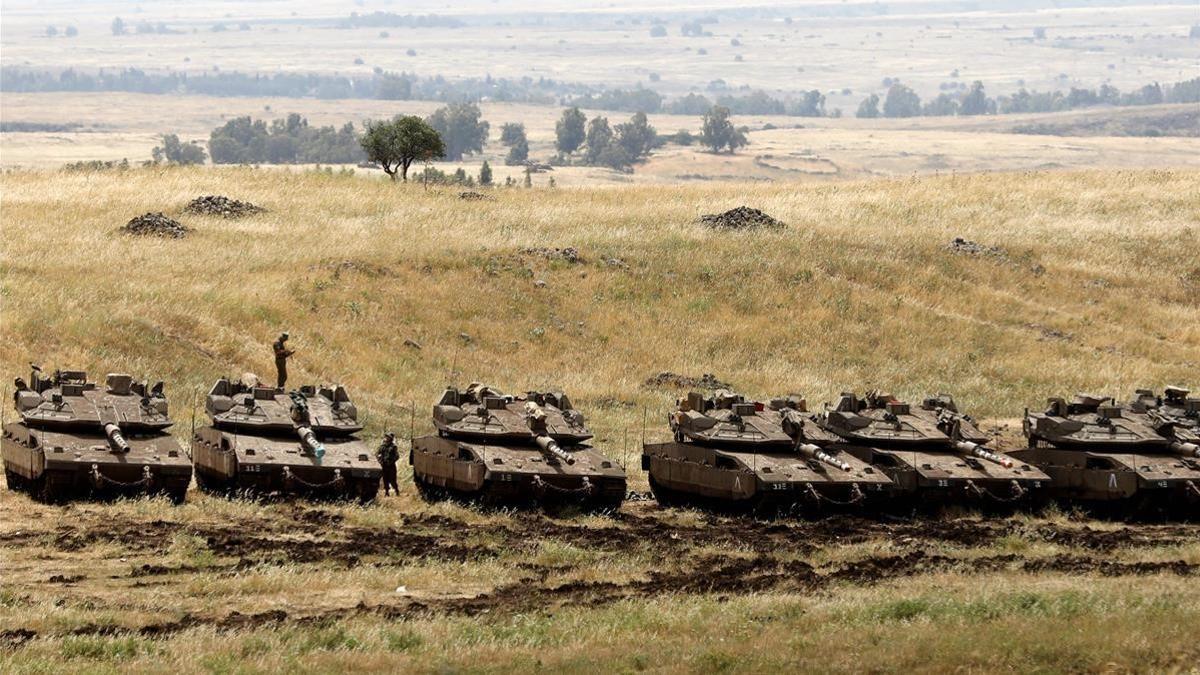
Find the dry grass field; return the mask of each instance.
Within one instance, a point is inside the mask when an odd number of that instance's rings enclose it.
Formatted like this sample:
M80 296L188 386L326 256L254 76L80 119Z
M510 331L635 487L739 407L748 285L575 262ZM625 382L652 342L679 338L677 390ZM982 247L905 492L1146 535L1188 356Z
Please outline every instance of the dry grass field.
M270 371L270 342L282 328L294 336L293 381L344 381L365 411L371 441L384 429L427 431L427 408L444 384L480 379L510 390L561 385L588 415L601 447L626 465L635 491L647 488L635 457L645 415L650 440L665 436L664 414L679 391L645 384L655 372L714 373L752 396L799 391L818 404L845 389L885 388L908 398L945 390L1011 444L1011 419L1050 396L1085 389L1125 396L1136 386L1200 381L1200 174L1196 170L1027 172L836 182L496 189L493 201L462 201L455 191L313 172L162 168L91 173L6 171L0 179L0 373L23 376L28 361L164 378L181 434L191 423L193 402L220 375ZM612 515L514 513L419 502L402 474L403 494L369 507L228 501L193 493L182 508L151 500L49 507L0 492L0 672L515 671L784 671L1188 671L1200 658L1194 630L1200 615L1200 532L1195 525L1101 523L1061 513L986 519L968 513L932 520L749 521L633 501ZM788 223L780 230L717 233L695 223L696 216L745 203ZM254 201L270 212L234 222L182 214L186 201L211 192ZM129 217L160 209L195 229L182 240L133 239L116 231ZM970 256L947 248L956 236L1001 250ZM575 246L583 259L576 264L525 249Z

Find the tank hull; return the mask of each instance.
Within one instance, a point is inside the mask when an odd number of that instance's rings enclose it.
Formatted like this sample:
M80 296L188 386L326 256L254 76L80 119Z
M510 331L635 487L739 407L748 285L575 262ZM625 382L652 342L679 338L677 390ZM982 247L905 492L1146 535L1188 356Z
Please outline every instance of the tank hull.
M838 458L851 464L851 473L820 462L807 460L789 451L753 451L741 449L713 448L689 442L654 443L643 446L642 466L649 473L652 489L660 503L684 502L724 509L754 511L796 510L802 512L838 511L872 509L888 502L893 490L892 482L884 473L843 456Z
M415 438L410 458L414 480L424 496L431 498L444 495L490 502L517 503L571 503L604 508L615 508L624 500L627 485L624 469L589 446L573 446L567 451L576 461L570 465L548 458L536 446L525 444L484 444L436 436Z
M373 501L378 491L382 471L365 442L351 438L324 439L325 456L320 460L306 452L298 438L239 434L209 426L197 430L192 447L194 465L198 485L208 491L230 494L238 493L259 497L284 496L299 496L317 499L356 499L364 503Z
M1079 505L1116 515L1137 515L1145 513L1159 513L1190 519L1200 519L1200 461L1161 453L1064 449L1037 444L1037 447L1012 451L1010 455L1040 468L1051 478L1049 494L1052 498L1071 505Z
M961 505L992 510L1003 510L1042 505L1046 501L1051 480L1048 475L1034 466L1014 458L1014 466L1009 468L984 459L966 456L950 450L895 448L878 448L850 444L838 447L889 476L895 484L895 507Z
M178 440L166 434L126 435L130 452L112 452L105 436L99 433L50 431L29 428L23 423L10 423L4 427L0 448L9 489L24 491L41 500L49 502L117 496L162 495L177 503L184 501L192 476L192 466Z

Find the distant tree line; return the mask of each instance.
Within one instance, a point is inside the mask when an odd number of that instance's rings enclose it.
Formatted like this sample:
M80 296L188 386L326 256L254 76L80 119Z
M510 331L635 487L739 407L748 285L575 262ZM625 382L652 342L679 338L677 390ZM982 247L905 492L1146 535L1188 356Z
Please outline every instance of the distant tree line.
M1066 93L1060 91L1046 92L1032 91L1022 88L1014 94L988 97L983 82L977 80L965 91L952 94L944 92L925 102L909 87L899 82L891 83L883 99L875 93L862 100L855 115L861 118L889 117L896 118L924 116L981 115L1023 113L1054 112L1104 105L1119 106L1136 106L1166 103L1200 103L1200 77L1170 85L1150 84L1135 90L1123 93L1115 87L1105 84L1096 89L1072 88Z
M0 69L0 92L117 91L153 94L195 94L215 96L239 96L341 99L427 100L458 103L484 100L549 104L563 102L574 107L627 112L702 115L715 105L727 108L734 114L775 115L817 117L840 112L827 112L825 95L816 89L778 98L760 90L720 94L715 99L693 92L669 101L651 88L603 89L545 78L464 78L451 80L441 76L424 77L402 72L386 72L380 69L366 77L288 73L266 75L238 73L149 73L140 69L104 70L94 73L69 69L56 73L10 66ZM1067 91L1039 92L1023 88L1012 94L988 97L981 82L924 100L907 85L887 78L885 96L874 94L861 101L857 113L859 117L900 117L1051 112L1101 105L1132 106L1162 103L1200 103L1200 77L1170 85L1150 84L1126 93L1106 84L1096 89L1072 88ZM710 89L727 87L719 80Z
M559 153L556 162L562 164L572 163L591 166L602 166L619 170L626 170L649 155L650 151L660 143L656 129L649 124L646 112L635 112L628 122L611 125L607 117L599 116L587 120L586 115L576 106L564 111L556 125L556 148Z
M314 127L309 125L307 119L293 112L285 118L272 121L253 120L249 116L234 118L210 133L208 148L214 164L235 164L344 163L357 163L366 159L353 125L349 122L338 129L332 126Z
M378 11L368 14L351 13L349 17L336 23L338 28L373 28L377 27L400 28L459 28L466 25L463 21L455 17L432 14L428 15L399 14L388 12Z
M544 78L525 78L514 79L486 77L449 80L441 76L422 77L412 74L380 71L366 77L293 73L255 74L220 72L199 74L177 73L151 73L140 69L102 70L94 73L70 69L56 73L5 66L0 71L0 92L50 92L65 91L88 92L116 91L151 94L193 94L200 95L340 99L426 100L453 102L488 100L545 104L556 104L560 97L578 95L592 91L587 87Z

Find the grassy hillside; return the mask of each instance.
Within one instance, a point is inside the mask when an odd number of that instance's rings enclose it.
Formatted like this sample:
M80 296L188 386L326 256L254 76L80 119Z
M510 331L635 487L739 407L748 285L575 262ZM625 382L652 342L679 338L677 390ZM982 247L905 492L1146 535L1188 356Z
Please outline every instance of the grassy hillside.
M845 388L885 387L908 397L946 390L988 421L1010 419L1049 396L1082 388L1125 394L1136 385L1196 380L1200 358L1200 172L1006 174L837 184L494 191L495 201L462 201L456 192L321 174L170 169L103 173L7 173L2 178L0 373L22 376L27 361L165 378L182 428L193 400L220 374L271 373L270 342L282 328L295 336L294 380L342 380L364 408L372 439L386 425L406 433L412 401L420 433L432 399L446 383L482 379L511 390L556 385L571 391L613 456L627 459L634 489L646 488L633 456L644 413L653 437L664 435L662 416L679 390L644 384L658 371L716 375L752 395L799 391L818 404ZM1200 547L1197 526L1077 522L1064 514L906 522L832 521L762 523L634 502L612 516L549 517L419 502L403 478L404 493L369 507L228 501L193 492L181 508L152 500L48 507L0 490L0 672L517 671L735 671L1178 670L1195 663ZM744 203L789 223L780 231L714 232L694 223L697 216ZM210 192L251 200L271 212L236 222L179 214L189 199ZM127 218L160 209L196 228L183 240L135 239L116 232ZM583 262L550 259L522 248L576 246ZM955 236L1004 250L973 255L949 250Z
M446 383L481 379L505 388L565 386L604 432L640 427L643 407L656 422L678 391L642 386L654 372L713 373L751 395L798 391L817 404L845 389L880 387L911 398L935 391L951 392L979 416L1011 417L1053 395L1084 389L1124 395L1134 387L1194 379L1200 359L1200 199L1195 172L1054 173L985 175L839 184L495 191L495 201L463 202L454 190L431 190L357 178L244 170L5 174L3 211L4 319L0 332L0 371L20 375L29 361L101 371L124 370L167 380L182 419L191 396L222 374L271 373L270 341L284 328L295 336L294 380L343 381L358 395L374 428L409 424L401 408L415 400L420 416ZM779 231L714 232L694 223L696 216L743 204L758 207L789 224ZM271 213L239 221L180 215L187 200L211 192L266 205ZM196 231L184 240L139 240L116 232L128 218L155 209L177 216ZM577 264L521 252L523 248L576 246L583 260ZM947 248L956 236L1004 249L1002 254L963 255Z

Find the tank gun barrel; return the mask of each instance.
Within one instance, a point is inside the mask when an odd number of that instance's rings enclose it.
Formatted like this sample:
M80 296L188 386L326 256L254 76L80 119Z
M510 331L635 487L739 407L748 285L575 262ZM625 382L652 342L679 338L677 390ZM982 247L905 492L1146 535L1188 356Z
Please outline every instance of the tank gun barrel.
M985 449L977 443L966 441L956 441L954 447L963 454L976 457L993 462L1007 468L1012 468L1013 464L1011 459Z
M104 425L104 432L115 452L124 453L128 453L131 449L128 443L122 434L118 425L113 423L108 423Z
M1173 442L1170 446L1171 450L1177 454L1186 457L1193 457L1200 458L1200 445L1195 443L1183 442Z
M540 435L536 437L536 442L539 448L544 452L553 456L568 465L573 465L576 461L571 455L563 450L554 439L547 435Z
M805 443L801 443L796 446L799 453L805 457L831 465L845 472L850 472L851 468L850 464L839 459L823 450L816 445Z
M307 426L299 426L296 430L299 437L302 443L319 461L325 454L325 448L320 442L311 428Z

